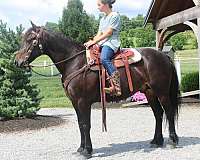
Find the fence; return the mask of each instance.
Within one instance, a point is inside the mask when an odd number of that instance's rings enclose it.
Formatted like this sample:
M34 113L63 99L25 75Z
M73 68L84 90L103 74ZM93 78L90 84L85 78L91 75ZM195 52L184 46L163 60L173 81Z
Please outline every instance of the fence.
M180 85L181 83L181 78L184 74L193 72L197 71L198 72L200 68L200 58L176 58L174 61L176 67L179 83ZM182 95L180 96L184 97L200 94L200 90L196 90L194 91L182 93ZM199 85L200 87L200 84Z
M41 62L36 64L36 63L33 64L37 66L37 65L41 67L33 67L33 76L43 75L46 76L50 76L59 75L59 71L57 69L55 65L50 66L46 67L48 65L53 63L45 60L41 63Z

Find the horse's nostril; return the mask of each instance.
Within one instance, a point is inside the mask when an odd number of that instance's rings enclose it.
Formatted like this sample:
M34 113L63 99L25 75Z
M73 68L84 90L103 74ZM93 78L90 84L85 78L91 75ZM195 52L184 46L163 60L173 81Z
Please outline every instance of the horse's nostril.
M18 64L16 60L14 60L14 63L17 67L18 65Z
M23 65L23 61L15 60L14 59L14 63L17 67L21 67Z

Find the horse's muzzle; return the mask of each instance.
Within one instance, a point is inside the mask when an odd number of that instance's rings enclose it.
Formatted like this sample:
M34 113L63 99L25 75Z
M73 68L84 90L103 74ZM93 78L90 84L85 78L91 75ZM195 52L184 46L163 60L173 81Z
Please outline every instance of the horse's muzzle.
M25 61L26 61L21 51L17 51L15 54L15 58L14 63L17 67L23 67L25 65Z
M24 61L22 60L16 59L15 58L14 63L17 67L23 67L24 65Z

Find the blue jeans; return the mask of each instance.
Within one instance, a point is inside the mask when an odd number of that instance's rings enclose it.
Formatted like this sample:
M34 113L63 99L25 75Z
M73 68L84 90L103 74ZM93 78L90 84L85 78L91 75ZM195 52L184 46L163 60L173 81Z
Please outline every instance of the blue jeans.
M106 46L102 46L101 51L101 57L100 55L101 63L102 63L104 67L107 71L109 75L109 76L113 75L111 74L117 70L113 64L112 61L111 61L115 54L114 50L108 46L104 45Z

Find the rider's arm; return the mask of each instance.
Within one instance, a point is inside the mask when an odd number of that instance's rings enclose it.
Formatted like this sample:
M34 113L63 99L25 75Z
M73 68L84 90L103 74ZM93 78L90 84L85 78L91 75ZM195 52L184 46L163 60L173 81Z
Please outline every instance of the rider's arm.
M101 31L98 31L98 32L94 37L92 40L98 39L96 38L100 36L103 34Z
M98 32L97 34L93 39L93 40L95 44L109 37L113 34L113 28L109 27L105 32Z

